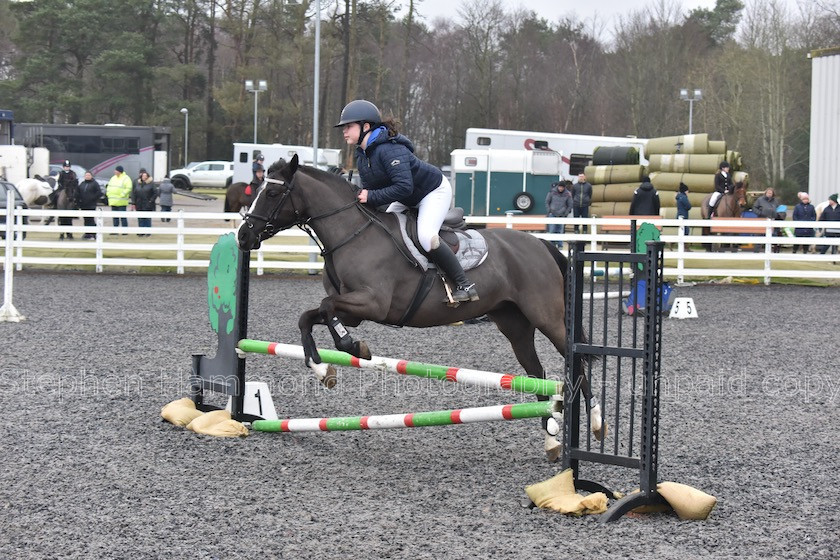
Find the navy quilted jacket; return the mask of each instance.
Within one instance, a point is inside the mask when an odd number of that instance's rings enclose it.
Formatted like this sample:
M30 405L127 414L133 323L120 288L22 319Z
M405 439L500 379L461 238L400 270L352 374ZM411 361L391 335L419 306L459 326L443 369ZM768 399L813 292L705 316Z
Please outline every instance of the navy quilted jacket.
M436 167L414 156L414 146L408 138L400 134L392 138L388 137L385 127L380 127L370 135L377 134L364 151L358 146L356 152L356 164L364 188L368 190L368 203L377 207L399 201L409 207L415 206L427 195L441 185L442 172Z

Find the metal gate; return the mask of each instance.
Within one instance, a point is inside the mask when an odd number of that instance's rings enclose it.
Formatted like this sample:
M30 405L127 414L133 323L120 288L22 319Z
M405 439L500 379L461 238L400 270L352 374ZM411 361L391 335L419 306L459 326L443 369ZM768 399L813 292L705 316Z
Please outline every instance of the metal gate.
M583 477L583 467L589 464L602 464L638 470L640 492L618 499L601 518L602 523L615 520L638 506L665 503L657 491L657 471L660 387L663 266L664 242L649 241L645 253L586 252L583 241L571 246L567 279L567 350L565 378L563 468L573 468L576 489L592 492L603 491L612 499L618 496L603 484ZM608 427L606 436L600 442L592 436L589 416L581 411L581 391L577 365L581 365L593 387L593 399L598 401ZM624 305L624 293L635 289L638 295L640 280L645 280L644 309L633 307L628 314ZM614 300L605 296L615 289L622 295ZM634 234L630 247L636 247Z

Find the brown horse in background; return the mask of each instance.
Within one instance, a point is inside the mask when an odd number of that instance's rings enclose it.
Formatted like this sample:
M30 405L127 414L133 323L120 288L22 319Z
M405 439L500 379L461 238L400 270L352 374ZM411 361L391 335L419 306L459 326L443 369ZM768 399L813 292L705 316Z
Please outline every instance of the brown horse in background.
M243 209L247 211L253 202L257 190L248 183L242 182L237 182L231 184L226 191L224 203L224 212L237 212L242 213Z
M749 207L746 192L746 187L744 183L740 181L735 183L733 191L723 195L720 199L715 212L715 217L732 218L737 218L741 217L743 211ZM703 199L701 206L701 214L703 219L708 219L711 214L710 202L712 195L711 193ZM711 235L711 229L705 226L702 230L702 236ZM712 244L706 246L708 251L712 251Z

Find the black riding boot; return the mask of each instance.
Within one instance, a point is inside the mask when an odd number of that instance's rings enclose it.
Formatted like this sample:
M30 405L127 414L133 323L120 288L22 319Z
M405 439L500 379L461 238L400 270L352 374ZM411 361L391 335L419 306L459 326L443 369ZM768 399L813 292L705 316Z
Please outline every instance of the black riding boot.
M453 299L457 302L477 301L479 297L474 283L469 282L463 269L457 258L448 245L441 243L437 248L429 251L429 257L438 267L456 286L452 294Z

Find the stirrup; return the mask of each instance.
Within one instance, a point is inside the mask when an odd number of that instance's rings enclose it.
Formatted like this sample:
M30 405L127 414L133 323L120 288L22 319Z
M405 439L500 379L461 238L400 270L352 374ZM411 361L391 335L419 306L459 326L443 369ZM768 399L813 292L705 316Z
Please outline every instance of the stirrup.
M475 283L471 283L465 286L458 285L452 294L452 299L457 302L478 301L479 297L478 293L475 287Z

